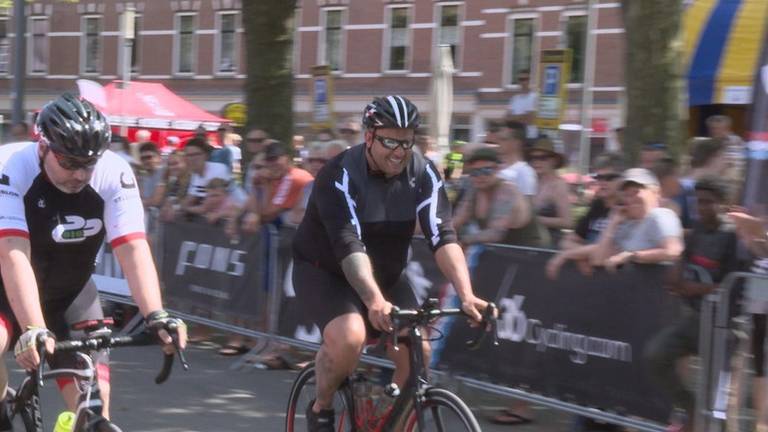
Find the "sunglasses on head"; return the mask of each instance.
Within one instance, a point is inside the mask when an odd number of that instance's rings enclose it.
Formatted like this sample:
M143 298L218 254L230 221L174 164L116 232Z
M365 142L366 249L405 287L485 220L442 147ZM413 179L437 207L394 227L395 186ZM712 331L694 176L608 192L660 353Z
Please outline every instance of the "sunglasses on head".
M84 158L79 158L70 156L62 155L52 150L50 151L56 159L59 166L65 170L70 171L74 171L82 169L89 170L94 168L97 163L99 159L98 157Z
M616 173L606 173L604 174L594 174L593 173L592 178L598 181L606 181L606 182L615 180L621 177L621 175Z
M491 167L481 167L483 168L478 168L470 170L468 173L470 177L489 176L494 174L496 170L495 168Z
M374 138L379 142L386 148L390 150L395 150L399 147L401 147L405 150L410 150L414 145L414 140L400 140L392 138L375 135Z

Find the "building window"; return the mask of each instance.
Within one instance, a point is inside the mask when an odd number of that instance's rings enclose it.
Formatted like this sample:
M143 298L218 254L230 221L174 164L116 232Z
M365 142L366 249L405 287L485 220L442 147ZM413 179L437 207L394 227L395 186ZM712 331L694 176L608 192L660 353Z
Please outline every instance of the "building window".
M342 70L343 38L342 27L344 10L340 9L328 9L323 10L324 18L324 34L322 40L322 54L321 63L330 66L331 70L338 71Z
M133 43L131 49L131 73L140 73L140 45L141 37L140 39L141 25L141 15L134 15L134 36Z
M522 72L526 75L532 71L533 67L534 39L535 18L515 18L510 20L511 24L511 29L510 34L511 38L509 72L510 70L509 80L510 84L518 84L518 75Z
M11 60L10 51L10 42L8 36L8 19L0 19L0 74L8 74L10 71L10 58Z
M29 54L30 62L30 73L37 74L47 73L49 52L48 45L48 21L47 17L34 17L30 19L29 33L31 34Z
M409 28L408 30L410 8L404 7L394 7L389 9L389 32L386 64L389 71L403 71L408 69L408 59L410 39Z
M570 83L582 83L583 79L585 47L587 32L587 15L575 15L568 17L566 25L566 46L571 49L572 57Z
M195 46L195 16L188 14L176 15L176 33L175 54L176 74L190 74L194 73L195 57L196 57Z
M82 29L83 36L81 37L82 49L82 72L86 74L98 74L101 70L101 17L91 16L82 17Z
M237 55L238 55L236 38L237 34L237 12L225 12L218 14L218 25L217 58L216 69L218 73L229 74L235 73L237 69Z
M459 57L460 38L459 15L459 5L439 5L439 16L438 39L437 37L438 46L443 45L450 45L453 63L457 70L459 67Z
M471 117L462 115L454 115L452 121L452 125L449 139L451 142L458 141L471 142L472 130L472 126Z

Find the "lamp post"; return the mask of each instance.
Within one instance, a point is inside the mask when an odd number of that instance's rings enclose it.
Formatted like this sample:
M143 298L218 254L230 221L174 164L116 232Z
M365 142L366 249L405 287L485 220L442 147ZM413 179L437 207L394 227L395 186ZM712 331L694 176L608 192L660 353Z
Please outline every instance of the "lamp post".
M123 110L124 105L123 100L131 79L132 51L135 35L135 10L132 6L128 6L125 10L122 17L123 21L123 64L122 77L123 85L121 95L121 115L122 119L121 134L125 138L127 135L127 127L125 119L125 114Z
M25 35L26 29L25 0L14 0L14 30L15 34L14 43L14 70L12 100L13 98L12 121L15 124L24 121L24 88L26 72L25 68L26 64L26 39Z

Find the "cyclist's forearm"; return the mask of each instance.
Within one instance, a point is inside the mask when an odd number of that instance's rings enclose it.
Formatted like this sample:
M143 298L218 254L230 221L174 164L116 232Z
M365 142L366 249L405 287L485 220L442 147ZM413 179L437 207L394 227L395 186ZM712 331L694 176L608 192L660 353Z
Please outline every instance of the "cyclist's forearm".
M467 269L466 259L460 246L455 243L449 243L441 247L435 251L435 259L441 271L445 276L453 285L459 297L462 301L474 295L471 286L468 268Z
M39 292L30 260L30 245L29 240L19 237L7 237L0 239L0 269L8 300L15 316L22 330L30 326L46 327L39 299Z
M135 239L122 244L113 250L126 277L132 295L143 316L147 316L151 312L162 309L162 304L157 273L148 243L145 239Z
M360 252L356 252L349 255L342 260L341 266L347 280L359 295L364 304L368 307L372 304L383 300L383 296L379 287L375 280L371 263L369 257L364 253Z

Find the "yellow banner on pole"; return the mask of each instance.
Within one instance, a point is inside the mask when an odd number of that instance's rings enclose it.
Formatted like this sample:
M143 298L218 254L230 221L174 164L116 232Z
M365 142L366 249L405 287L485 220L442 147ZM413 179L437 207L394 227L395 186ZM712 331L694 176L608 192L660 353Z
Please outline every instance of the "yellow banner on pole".
M540 68L541 74L541 81L536 123L538 127L545 129L557 129L561 123L564 111L568 101L567 84L570 78L572 57L571 49L551 49L542 51Z

